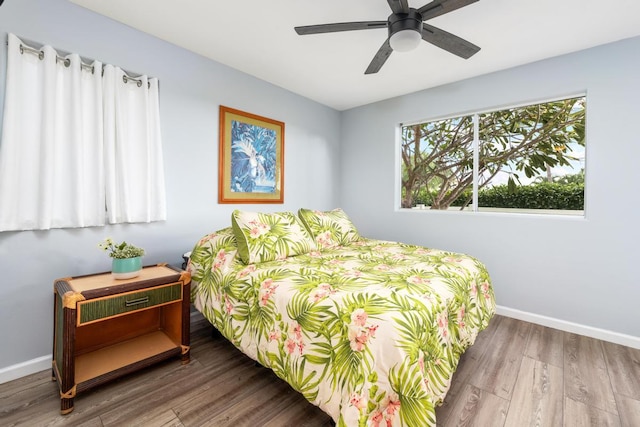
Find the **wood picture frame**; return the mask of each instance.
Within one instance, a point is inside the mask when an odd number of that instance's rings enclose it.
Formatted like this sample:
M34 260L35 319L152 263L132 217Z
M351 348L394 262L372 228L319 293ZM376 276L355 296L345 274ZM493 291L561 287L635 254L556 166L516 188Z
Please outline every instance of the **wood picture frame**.
M227 107L221 105L219 113L219 193L218 202L222 204L231 203L284 203L284 136L285 124L279 121Z

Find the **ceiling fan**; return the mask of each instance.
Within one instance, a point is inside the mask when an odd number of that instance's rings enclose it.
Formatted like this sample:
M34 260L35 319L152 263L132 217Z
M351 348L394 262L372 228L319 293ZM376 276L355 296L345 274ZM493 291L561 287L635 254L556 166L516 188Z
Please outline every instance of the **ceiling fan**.
M377 73L394 50L399 52L410 51L418 46L421 39L458 56L465 59L469 58L479 51L480 47L452 34L422 22L458 9L473 3L479 0L435 0L417 9L409 7L407 0L387 0L392 12L386 21L371 21L338 23L302 26L295 27L295 31L300 35L371 29L388 28L388 37L382 45L367 68L365 74Z

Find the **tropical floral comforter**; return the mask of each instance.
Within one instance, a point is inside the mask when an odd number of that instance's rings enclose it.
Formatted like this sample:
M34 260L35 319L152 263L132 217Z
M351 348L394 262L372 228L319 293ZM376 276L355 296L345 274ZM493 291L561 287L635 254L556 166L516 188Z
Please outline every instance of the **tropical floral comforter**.
M489 276L483 264L469 256L404 244L362 238L345 246L293 256L281 260L245 265L237 258L236 238L229 227L206 236L197 243L191 255L189 269L192 275L192 298L197 309L231 342L249 356L269 368L333 418L338 426L432 426L436 424L434 408L443 401L461 355L474 341L478 333L487 326L495 311L495 302Z

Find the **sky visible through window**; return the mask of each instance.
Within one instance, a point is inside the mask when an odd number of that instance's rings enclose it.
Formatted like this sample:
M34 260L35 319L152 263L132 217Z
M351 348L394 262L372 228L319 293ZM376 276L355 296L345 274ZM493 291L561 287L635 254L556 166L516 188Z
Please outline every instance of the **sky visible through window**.
M474 177L477 172L478 206L496 208L551 209L582 212L584 208L585 136L586 98L582 96L504 109L403 126L401 145L402 172L401 191L403 208L426 206L432 209L469 208L473 206ZM478 155L474 155L474 141L478 141Z

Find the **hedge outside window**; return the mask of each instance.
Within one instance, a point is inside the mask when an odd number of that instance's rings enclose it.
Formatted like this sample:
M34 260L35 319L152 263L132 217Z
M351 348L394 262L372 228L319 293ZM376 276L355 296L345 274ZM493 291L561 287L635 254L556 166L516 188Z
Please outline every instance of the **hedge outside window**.
M584 210L585 111L587 100L583 96L414 124L403 125L401 131L401 208L425 208L441 210L469 210L473 211L515 209L531 213L557 213L582 215Z

